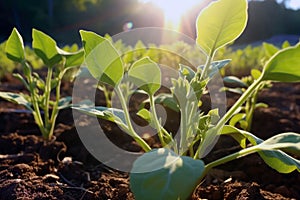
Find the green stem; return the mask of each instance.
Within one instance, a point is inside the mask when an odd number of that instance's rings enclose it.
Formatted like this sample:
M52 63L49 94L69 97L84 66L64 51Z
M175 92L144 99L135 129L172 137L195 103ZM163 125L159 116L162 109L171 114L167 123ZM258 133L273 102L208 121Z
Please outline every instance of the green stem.
M153 95L149 95L150 103L150 105L153 117L154 117L154 125L158 133L159 138L162 145L163 146L167 145L166 144L166 141L165 143L164 138L161 130L161 126L158 119L155 106Z
M150 102L150 106L152 111L152 114L154 118L154 123L155 127L158 132L158 135L162 145L165 146L170 142L174 141L173 140L173 139L170 135L161 125L158 119L156 110L155 105L155 103L153 95L149 95ZM164 137L166 137L167 141L165 141Z
M186 154L185 150L186 150L187 141L186 143L187 135L187 122L186 107L184 104L181 108L181 112L180 127L180 132L181 134L179 147L180 155L184 155Z
M203 70L201 74L200 79L201 81L205 79L207 77L207 73L209 68L211 64L211 62L214 56L215 52L216 51L212 51L211 53L206 60L206 62Z
M38 94L36 93L36 89L34 86L34 82L32 76L31 71L27 73L27 80L29 84L31 102L33 107L34 112L33 113L34 118L36 123L44 138L47 139L46 136L46 132L44 128L44 123L42 119L41 113L40 112L40 108L38 102L38 101L36 98ZM27 70L28 70L32 69L31 68L26 61L25 63L24 61L23 65L27 65L23 67L25 68L26 66Z
M130 117L126 104L126 102L120 87L118 85L114 88L117 90L115 90L120 100L121 104L123 110L125 115L125 119L127 124L129 133L133 138L142 148L145 152L147 152L151 150L151 147L136 133L133 127L131 122Z
M227 156L214 161L210 163L205 166L205 171L204 171L202 176L201 179L206 175L209 170L215 167L228 162L242 157L246 156L250 154L255 153L260 150L256 147L258 146L253 146L248 148L240 150L240 151Z
M251 99L250 100L250 109L249 109L247 114L246 115L246 120L248 124L247 127L246 131L250 131L252 126L252 122L254 113L257 100L258 94L258 92L260 91L256 90L253 95Z
M55 90L56 88L56 93L55 102L52 109L52 113L51 115L50 122L51 126L49 132L49 138L51 138L53 134L55 125L59 110L58 109L59 105L60 95L61 82L64 75L67 70L68 69L64 69L63 71L59 73L57 86L56 86Z
M238 108L243 105L243 104L249 97L257 88L261 82L262 80L262 76L254 82L243 94L236 102L226 113L220 120L216 126L216 129L219 130L223 127L228 120L233 116Z
M43 100L45 101L44 104L45 105L44 112L44 118L45 126L47 133L46 137L49 139L50 139L51 124L49 114L49 105L51 93L51 83L53 71L52 67L48 67L48 71L46 79L45 91L44 96L45 99Z

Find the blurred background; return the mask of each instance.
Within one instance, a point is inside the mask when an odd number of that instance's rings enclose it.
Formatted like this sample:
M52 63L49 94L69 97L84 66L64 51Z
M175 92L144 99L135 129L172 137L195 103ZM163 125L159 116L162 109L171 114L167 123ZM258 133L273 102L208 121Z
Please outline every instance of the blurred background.
M31 29L34 28L41 30L55 39L59 44L63 45L75 43L80 43L79 30L81 29L90 30L102 35L107 34L112 35L135 28L146 27L164 27L181 32L195 39L195 21L198 14L211 0L103 0L0 0L0 42L5 41L11 32L13 27L16 27L24 38L26 43L31 43ZM300 0L265 0L255 1L249 1L249 21L245 32L236 42L236 44L247 44L262 40L266 40L280 42L287 39L292 43L299 41L300 29Z

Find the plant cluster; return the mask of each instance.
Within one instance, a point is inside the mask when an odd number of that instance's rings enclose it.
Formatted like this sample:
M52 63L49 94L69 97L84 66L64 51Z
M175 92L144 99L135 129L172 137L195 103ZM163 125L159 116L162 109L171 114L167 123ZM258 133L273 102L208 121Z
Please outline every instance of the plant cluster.
M249 132L233 126L232 120L251 96L256 98L258 92L268 81L283 82L300 82L299 60L300 52L300 45L285 48L274 53L264 65L262 72L253 71L251 80L241 96L231 108L226 112L224 116L220 117L217 110L212 110L206 114L199 110L198 105L208 83L217 72L227 64L230 60L213 61L218 49L234 41L243 32L247 22L247 0L220 0L212 3L200 13L197 19L197 43L206 55L205 65L198 67L196 71L186 65L180 65L179 78L172 80L171 94L166 94L176 106L180 113L180 137L177 141L174 135L166 130L161 124L161 120L158 116L155 109L155 97L161 85L161 74L159 66L148 57L142 58L132 64L129 68L125 68L124 63L111 43L106 39L92 32L80 31L84 47L86 64L89 71L96 79L113 87L122 105L122 109L102 107L73 107L76 109L116 123L136 141L146 152L135 161L130 176L131 188L137 199L187 199L210 169L232 160L257 152L268 165L282 173L289 173L295 170L300 171L300 161L292 157L288 153L299 154L300 148L300 134L294 133L282 133L264 141ZM148 121L150 125L156 129L160 141L163 148L153 149L135 131L130 120L127 103L130 87L123 93L120 86L126 82L131 82L149 97L150 109L142 108L137 114ZM205 164L201 159L206 156L213 147L219 135L231 135L240 145L242 150L209 163ZM97 59L102 52L106 52L107 59ZM225 124L231 120L230 125ZM178 182L185 182L179 185ZM249 115L249 111L244 114Z
M29 94L5 92L0 92L0 97L12 102L22 105L32 112L35 121L44 138L48 140L52 139L54 129L56 120L59 110L69 106L72 97L61 98L60 92L61 82L63 77L68 70L75 66L79 66L83 61L83 50L71 53L63 50L56 46L56 42L51 37L40 31L33 29L32 36L33 41L32 46L34 50L35 56L41 59L47 68L47 74L45 80L41 76L34 71L32 66L28 59L31 55L25 50L22 37L18 32L17 29L13 29L11 34L6 43L5 51L9 59L20 64L23 72L23 76L20 74L15 74L13 75L21 81L29 92ZM51 99L51 93L54 89L54 99Z
M223 116L219 116L218 109L213 109L206 113L200 110L201 98L207 90L207 86L214 76L228 64L230 60L215 60L218 50L231 43L239 37L246 27L248 16L247 12L248 4L247 0L219 0L212 3L199 14L196 24L197 30L197 38L196 43L202 50L205 56L205 65L198 66L196 70L184 63L179 65L178 78L172 80L172 86L169 93L157 94L162 84L162 74L158 63L160 59L151 57L159 55L144 48L142 43L138 43L135 50L121 56L110 40L90 31L80 31L83 47L83 51L72 53L64 51L57 47L54 40L40 31L33 30L33 48L36 55L41 58L48 71L45 81L35 72L27 61L22 38L15 28L7 41L6 52L9 58L21 64L24 76L16 75L24 84L29 91L29 95L0 92L0 96L6 99L23 105L32 112L35 120L45 139L51 139L58 111L69 103L68 98L60 99L60 86L62 78L67 70L74 66L80 65L84 56L87 69L92 76L103 84L109 85L120 101L122 109L106 107L90 107L86 105L73 105L73 109L113 122L119 126L135 140L145 152L134 162L130 177L130 185L136 199L187 199L211 168L241 157L257 152L268 165L281 173L289 173L295 170L300 171L300 161L290 155L300 155L300 133L283 133L272 137L264 141L247 131L252 122L248 116L252 115L256 106L256 98L259 91L271 82L300 82L300 44L280 50L268 44L264 44L269 56L261 72L256 70L252 71L251 77L243 80L231 77L227 80L238 82L244 86L235 90L242 93L240 97L230 109ZM148 122L150 126L156 129L162 148L152 149L149 145L136 131L130 118L128 105L129 97L135 92L147 94L150 110L142 106L137 114ZM242 149L237 152L208 163L201 161L214 146L220 135L228 135L233 137L240 145ZM155 107L156 102L161 102L165 105L176 110L180 113L180 124L179 137L164 128ZM51 99L51 90L54 90L55 100ZM237 117L239 112L247 119ZM136 86L139 90L134 90L132 85Z

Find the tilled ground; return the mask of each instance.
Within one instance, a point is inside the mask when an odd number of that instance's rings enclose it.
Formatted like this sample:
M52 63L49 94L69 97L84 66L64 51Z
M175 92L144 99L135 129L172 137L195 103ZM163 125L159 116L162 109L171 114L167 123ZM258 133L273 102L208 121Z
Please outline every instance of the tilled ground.
M109 168L98 161L86 150L81 141L74 126L71 110L61 111L55 133L56 140L46 142L42 139L30 113L16 112L20 107L0 100L0 199L112 199L134 199L129 187L129 181L128 174ZM289 174L280 174L263 163L258 155L251 155L219 167L211 171L196 190L191 199L300 199L300 173L296 172ZM253 133L264 139L278 133L291 131L300 133L300 84L274 84L273 88L261 93L259 100L269 104L269 108L261 108L255 112L253 127ZM122 148L134 151L140 151L139 147L135 145L130 138L120 132L120 130L108 122L101 125L111 134L116 134L109 139ZM221 137L215 148L206 159L206 162L239 150L238 144L228 137ZM0 84L0 90L23 90L19 83ZM176 118L168 126L177 128L178 119ZM149 141L153 147L157 146L154 139ZM91 126L86 118L86 123L81 126ZM229 97L230 105L235 97ZM71 91L67 87L66 91Z

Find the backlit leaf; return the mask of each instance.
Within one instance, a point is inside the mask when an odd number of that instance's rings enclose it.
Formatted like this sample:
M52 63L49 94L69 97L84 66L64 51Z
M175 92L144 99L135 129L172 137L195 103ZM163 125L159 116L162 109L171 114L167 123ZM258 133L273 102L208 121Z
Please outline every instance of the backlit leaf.
M57 48L56 43L51 37L42 32L35 29L33 29L32 32L33 43L32 44L34 50L37 55L43 60L44 64L50 67L51 67L61 61L62 57L61 56L58 52Z
M247 0L220 0L212 3L206 8L202 10L197 19L196 26L197 24L197 43L203 50L208 56L219 48L227 44L233 42L237 38L238 38L245 28L246 26L248 16L247 13Z
M8 58L12 60L20 63L25 60L25 56L23 40L16 28L14 28L6 43L5 51L7 55Z
M292 157L283 151L292 151L295 155L300 155L300 134L294 133L283 133L272 137L265 141L246 131L240 130L235 127L226 125L223 129L221 133L230 135L239 142L242 148L245 148L245 139L249 140L252 145L257 145L259 154L266 164L267 164L272 168L276 170L281 173L289 173L297 169L300 173L300 161Z
M149 94L152 95L160 88L161 80L161 72L159 67L157 63L154 62L147 57L146 57L139 60L132 65L129 70L128 73L129 78L135 85Z
M297 45L297 46L284 49L276 53L266 64L264 68L263 75L263 80L277 81L284 82L300 82L300 45Z
M81 30L80 33L82 40L85 52L85 61L89 70L93 77L104 83L114 86L118 84L121 80L123 78L124 70L122 61L117 51L110 42L106 39L92 32L85 31Z

